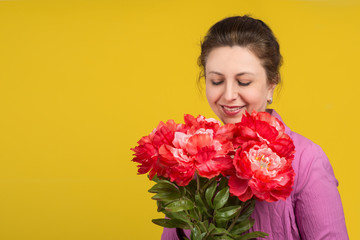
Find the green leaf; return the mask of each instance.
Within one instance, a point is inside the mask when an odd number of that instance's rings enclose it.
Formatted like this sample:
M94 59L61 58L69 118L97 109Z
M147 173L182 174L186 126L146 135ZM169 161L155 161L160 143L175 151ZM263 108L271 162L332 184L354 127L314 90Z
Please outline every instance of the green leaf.
M188 194L186 194L192 198L194 197L196 192L197 186L197 184L195 180L191 180L189 184L186 186L185 187Z
M172 202L165 206L165 210L171 212L177 212L185 210L189 210L194 208L194 205L192 201L188 199L184 198L186 199L182 199Z
M221 235L223 236L216 236L210 239L215 240L231 240L235 239L231 237L226 235Z
M162 182L155 184L153 187L148 190L148 192L152 193L169 192L178 192L180 193L179 189L178 189L172 184L170 184L165 182Z
M207 223L203 222L198 222L198 224L197 224L199 227L202 233L203 232L207 232Z
M211 208L213 208L213 205L212 200L214 196L214 194L216 190L217 185L217 181L215 181L206 189L205 193L205 197L206 201Z
M158 178L156 174L155 174L151 180L157 183L158 182L161 180ZM147 176L150 180L150 175L148 175Z
M152 221L153 223L163 227L170 228L175 228L190 229L190 227L187 223L177 219L153 219Z
M158 210L157 208L158 212L163 212L165 210L165 206L174 201L178 200L178 198L174 200L165 200L167 201L163 200L164 201L159 200L155 201L157 202Z
M198 214L198 213L194 207L193 209L189 210L189 217L196 220L197 221L199 221L200 217Z
M217 227L220 228L226 228L228 224L228 221L221 219L217 219L216 222Z
M248 233L239 237L235 238L237 240L246 240L259 237L263 238L267 236L269 236L269 234L262 232L257 231L249 233Z
M200 194L197 192L195 195L195 203L197 208L199 209L201 213L204 213L201 215L204 215L207 211L206 207L202 199Z
M164 202L158 201L157 200L157 204L158 208L157 211L160 212L164 209Z
M225 187L217 193L214 199L214 209L216 210L223 207L226 203L229 197L229 187Z
M176 219L186 222L188 222L189 224L190 220L187 216L187 214L183 211L179 211L181 212L166 212L166 216L171 219Z
M244 232L250 229L254 224L254 220L252 219L245 219L244 221L240 222L240 223L235 225L232 229L230 233L234 235L239 235Z
M210 181L208 178L202 177L198 174L196 174L196 177L199 177L200 182L200 186L204 186L208 181Z
M206 229L206 233L208 231L209 223L209 222L210 221L206 220L200 223L204 226L204 228Z
M218 227L214 229L215 230L211 232L210 237L211 235L210 239L219 239L217 240L224 239L234 239L230 237L230 233L224 228Z
M228 179L225 177L221 177L221 179L218 185L218 189L222 189L228 186Z
M184 197L186 195L186 191L187 192L185 187L179 186L181 187L178 187L182 197Z
M228 200L228 205L239 205L244 206L245 203L239 200L238 197L234 196L230 196Z
M252 200L249 200L245 202L245 206L243 208L243 212L242 212L240 217L238 218L237 222L241 222L244 221L244 220L249 218L253 212L255 207L255 201L256 203L255 199L250 199Z
M202 240L201 232L199 227L196 225L195 225L191 232L191 239L194 240Z
M212 223L210 223L208 230L210 232L214 231L216 228L214 224Z
M153 179L151 180L157 183L168 183L173 185L176 186L174 183L166 179L163 179L156 176L158 175L154 175ZM149 175L148 176L149 178Z
M157 183L169 183L174 185L174 186L176 185L172 182L166 179L162 178L160 178L156 175L154 175L154 178L153 176L152 181L156 182ZM148 177L149 179L149 174Z
M151 198L155 200L166 201L175 200L181 198L181 196L180 192L162 192L158 193Z
M217 221L219 220L222 221L227 221L235 217L238 212L239 209L241 209L241 206L231 206L216 210L215 215L216 216L214 216Z
M224 228L220 228L218 227L214 229L213 234L214 235L228 234L228 231Z

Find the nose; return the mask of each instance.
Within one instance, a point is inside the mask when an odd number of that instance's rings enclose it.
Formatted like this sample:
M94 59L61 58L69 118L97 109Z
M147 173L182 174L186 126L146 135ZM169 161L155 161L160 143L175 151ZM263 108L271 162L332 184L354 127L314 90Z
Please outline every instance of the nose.
M233 83L228 81L226 84L225 89L224 95L224 99L229 102L236 100L238 94L237 93L236 87Z

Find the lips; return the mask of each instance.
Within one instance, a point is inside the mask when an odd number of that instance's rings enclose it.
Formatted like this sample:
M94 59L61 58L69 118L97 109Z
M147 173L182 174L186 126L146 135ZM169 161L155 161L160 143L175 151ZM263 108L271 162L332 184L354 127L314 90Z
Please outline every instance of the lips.
M221 105L223 111L226 115L233 116L239 113L240 111L241 113L241 111L244 106L229 106Z

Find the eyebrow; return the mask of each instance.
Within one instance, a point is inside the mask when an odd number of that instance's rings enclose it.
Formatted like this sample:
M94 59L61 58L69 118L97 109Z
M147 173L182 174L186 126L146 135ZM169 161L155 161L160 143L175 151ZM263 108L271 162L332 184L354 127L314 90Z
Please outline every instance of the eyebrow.
M238 73L234 76L241 76L246 74L255 75L253 73L249 72L240 72L242 73ZM209 74L213 73L214 74L223 76L223 74L215 71L210 71Z

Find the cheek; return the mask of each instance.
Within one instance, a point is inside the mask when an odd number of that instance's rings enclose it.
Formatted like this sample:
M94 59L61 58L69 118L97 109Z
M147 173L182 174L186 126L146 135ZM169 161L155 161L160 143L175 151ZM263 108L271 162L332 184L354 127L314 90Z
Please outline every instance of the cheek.
M260 89L252 89L243 94L243 98L247 103L252 110L260 110L256 108L262 107L265 103L266 105L267 93L264 89L258 90Z
M217 92L215 88L214 90L214 88L210 86L206 86L206 95L208 103L211 105L215 104L216 100L217 102L217 97L218 93Z

